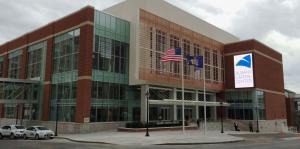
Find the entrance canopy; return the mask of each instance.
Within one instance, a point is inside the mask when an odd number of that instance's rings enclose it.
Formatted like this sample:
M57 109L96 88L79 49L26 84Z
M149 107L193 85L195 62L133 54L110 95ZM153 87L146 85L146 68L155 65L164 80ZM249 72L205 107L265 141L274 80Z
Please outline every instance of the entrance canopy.
M182 105L182 100L165 99L161 100L149 100L149 103L153 105ZM196 106L196 105L200 106L204 106L205 101L197 101L189 100L185 100L184 103L184 105L191 106ZM206 101L206 106L221 106L221 102L216 102ZM230 106L230 104L225 102L223 102L223 106Z

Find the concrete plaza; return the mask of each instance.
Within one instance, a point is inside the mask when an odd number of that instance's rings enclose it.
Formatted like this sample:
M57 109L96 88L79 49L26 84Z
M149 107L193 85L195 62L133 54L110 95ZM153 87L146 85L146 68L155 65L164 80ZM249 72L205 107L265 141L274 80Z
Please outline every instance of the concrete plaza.
M84 134L63 134L58 136L58 138L63 138L74 141L81 142L105 143L111 144L126 145L151 145L166 144L164 145L171 144L183 145L186 144L208 144L221 143L234 142L243 141L243 138L229 135L230 134L237 134L235 133L244 134L248 134L248 132L238 132L228 131L222 134L218 131L207 131L205 135L203 131L197 130L186 130L184 134L183 131L158 131L150 132L150 137L145 137L145 132L125 132L109 131L99 132Z

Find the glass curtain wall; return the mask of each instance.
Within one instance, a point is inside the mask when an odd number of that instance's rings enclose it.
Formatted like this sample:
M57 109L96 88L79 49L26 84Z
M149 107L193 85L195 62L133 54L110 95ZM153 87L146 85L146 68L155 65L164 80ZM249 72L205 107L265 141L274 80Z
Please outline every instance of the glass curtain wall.
M29 119L37 119L39 109L38 106L37 106L40 94L40 89L39 91L40 85L38 84L25 83L9 82L0 82L0 100L7 100L10 102L4 104L5 110L5 118L15 118L16 116L16 106L17 108L16 100L23 101L23 103L18 104L19 109L20 108L25 108L24 112L23 117ZM31 103L29 104L26 103Z
M76 96L77 83L76 83L78 76L78 70L77 72L78 67L79 43L80 29L76 29L74 30L55 37L54 45L53 64L53 71L51 83L52 83L51 95L50 119L55 121L56 117L56 107L58 107L58 112L63 114L59 114L58 121L73 122L75 118Z
M35 78L40 77L41 73L41 72L42 54L46 47L46 43L44 42L37 44L29 47L28 50L28 55L27 72L27 78Z
M91 121L92 122L125 121L130 120L136 115L132 115L132 107L137 107L140 105L133 98L137 96L130 96L131 93L135 94L135 89L129 88L128 83L128 66L129 44L129 22L112 16L96 10L95 13L95 19L94 31L95 35L94 40L93 63L93 70L92 79L93 77L92 90Z
M230 91L225 94L227 102L230 103L230 107L228 109L228 117L232 119L249 120L255 120L258 113L259 119L264 120L265 118L265 111L264 96L264 92L260 91Z
M32 109L37 110L35 109L39 109L39 111L34 111L39 115L35 115L35 117L40 118L42 113L40 110L42 109L44 84L45 64L46 58L47 42L45 41L43 41L36 44L32 45L28 47L27 55L28 59L27 62L26 77L31 80L35 80L39 81L40 86L39 90L40 90L39 96L37 104L32 104L28 103L24 105L24 115L26 119L31 118L28 114Z

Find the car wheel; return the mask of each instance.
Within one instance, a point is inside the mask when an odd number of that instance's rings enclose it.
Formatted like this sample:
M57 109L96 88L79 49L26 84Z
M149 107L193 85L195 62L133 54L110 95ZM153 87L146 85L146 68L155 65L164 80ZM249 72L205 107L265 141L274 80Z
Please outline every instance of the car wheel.
M25 133L23 137L25 139L27 139L27 137Z
M15 139L15 135L12 133L11 132L10 139Z
M4 138L3 137L1 133L0 134L0 139Z
M37 140L39 139L39 135L37 133L35 136L36 141Z

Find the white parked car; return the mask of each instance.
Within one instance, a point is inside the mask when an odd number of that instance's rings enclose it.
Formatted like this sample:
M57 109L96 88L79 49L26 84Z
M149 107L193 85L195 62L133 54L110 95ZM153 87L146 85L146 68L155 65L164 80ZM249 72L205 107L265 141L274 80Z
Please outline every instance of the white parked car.
M24 133L23 137L25 138L23 139L32 138L39 139L43 138L44 139L49 139L47 138L53 139L54 135L54 132L43 126L34 126L27 128Z
M13 139L17 137L23 137L23 136L25 129L23 126L15 125L6 125L8 126L3 126L0 130L0 139L2 139L4 137L10 137L8 138Z

